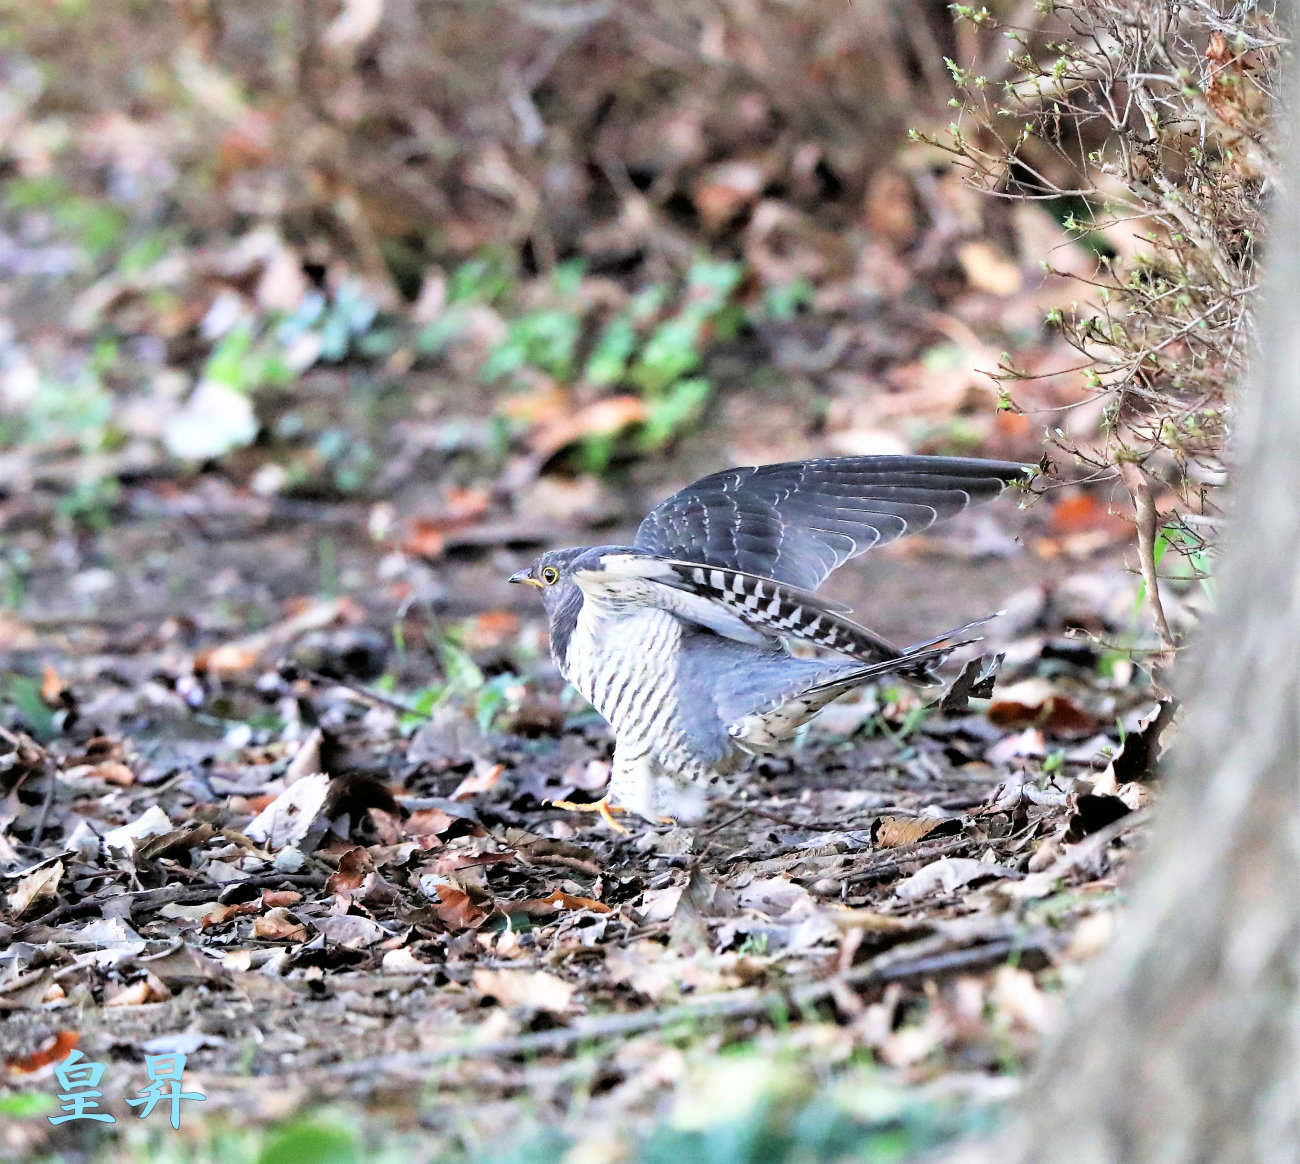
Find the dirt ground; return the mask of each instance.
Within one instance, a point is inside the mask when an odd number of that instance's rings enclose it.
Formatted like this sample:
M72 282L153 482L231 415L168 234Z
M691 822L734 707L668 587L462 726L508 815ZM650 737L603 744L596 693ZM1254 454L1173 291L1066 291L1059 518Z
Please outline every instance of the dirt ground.
M180 1050L208 1121L271 1123L330 1102L414 1137L423 1152L484 1158L513 1144L554 1143L612 1160L630 1144L699 1126L697 1093L753 1059L778 1072L746 1083L753 1104L798 1094L807 1046L832 1079L870 1075L896 1102L834 1117L916 1146L941 1137L953 1111L980 1113L1014 1086L1017 1066L1051 1025L1064 986L1105 939L1143 823L1157 704L1140 671L1104 644L1132 632L1133 586L1119 542L1063 537L1011 500L872 557L836 580L865 620L902 641L1004 607L984 642L948 667L948 691L887 687L832 707L790 754L759 763L744 788L691 827L632 825L627 835L546 802L599 796L611 744L603 723L562 687L544 651L542 613L502 579L543 545L609 538L669 483L631 482L602 500L600 519L539 526L506 514L452 535L436 563L384 554L360 505L249 501L201 481L202 508L146 480L129 488L125 520L98 534L33 539L28 604L12 626L6 666L35 685L29 732L4 729L6 889L0 1029L13 1093L54 1097L53 1065L74 1047L107 1066L104 1107L126 1123L145 1054ZM96 1151L100 1125L53 1127L38 1115L6 1122L7 1153ZM938 1088L957 1103L922 1119Z

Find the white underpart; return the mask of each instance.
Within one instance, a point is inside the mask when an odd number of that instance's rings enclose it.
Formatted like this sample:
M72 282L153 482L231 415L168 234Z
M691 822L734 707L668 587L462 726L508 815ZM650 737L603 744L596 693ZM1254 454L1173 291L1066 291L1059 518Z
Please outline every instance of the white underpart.
M665 590L638 578L612 578L604 573L574 574L584 592L584 602L571 635L562 668L567 679L613 726L616 744L608 795L611 802L653 821L666 814L679 818L697 815L704 806L703 790L691 784L709 777L680 725L679 692L674 665L684 624L674 612L646 604L644 589Z

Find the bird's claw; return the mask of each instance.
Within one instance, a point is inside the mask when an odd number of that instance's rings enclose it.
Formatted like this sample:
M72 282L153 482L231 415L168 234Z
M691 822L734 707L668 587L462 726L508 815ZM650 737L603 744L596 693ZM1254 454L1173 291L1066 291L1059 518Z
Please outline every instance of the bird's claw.
M547 806L573 811L598 813L613 830L627 836L631 831L615 820L613 814L626 812L621 806L611 804L606 796L596 801L590 802L574 802L563 800L549 800L544 802Z

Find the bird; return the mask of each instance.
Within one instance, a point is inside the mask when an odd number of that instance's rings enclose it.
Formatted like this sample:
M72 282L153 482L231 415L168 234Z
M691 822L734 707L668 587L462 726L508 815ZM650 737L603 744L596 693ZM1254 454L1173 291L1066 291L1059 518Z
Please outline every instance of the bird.
M1010 484L1027 480L1034 467L1009 461L918 455L867 455L825 458L732 468L703 477L660 502L641 522L632 542L546 551L508 580L539 589L548 619L551 652L561 674L613 727L614 748L606 794L592 803L554 802L560 808L597 810L613 828L626 833L612 813L631 813L650 821L690 821L705 813L712 789L726 789L752 756L773 753L833 699L890 673L921 684L935 681L935 668L984 619L903 648L851 618L851 609L815 592L833 570L869 550L1000 495ZM823 649L816 657L797 657L788 646L792 639Z

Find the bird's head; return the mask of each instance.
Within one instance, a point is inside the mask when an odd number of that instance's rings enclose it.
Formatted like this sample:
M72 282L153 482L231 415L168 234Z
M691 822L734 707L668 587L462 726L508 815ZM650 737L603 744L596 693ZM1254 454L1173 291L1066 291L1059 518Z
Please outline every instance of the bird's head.
M511 575L508 579L510 583L528 585L536 588L542 592L543 599L549 609L555 604L572 595L577 590L572 575L573 563L584 554L585 549L564 549L549 551L538 556L530 566Z
M591 574L605 571L604 556L613 553L642 553L630 547L600 546L554 550L541 554L530 566L510 576L509 582L532 586L540 590L548 612L553 618L560 610L581 604L581 592L574 578L576 571Z

